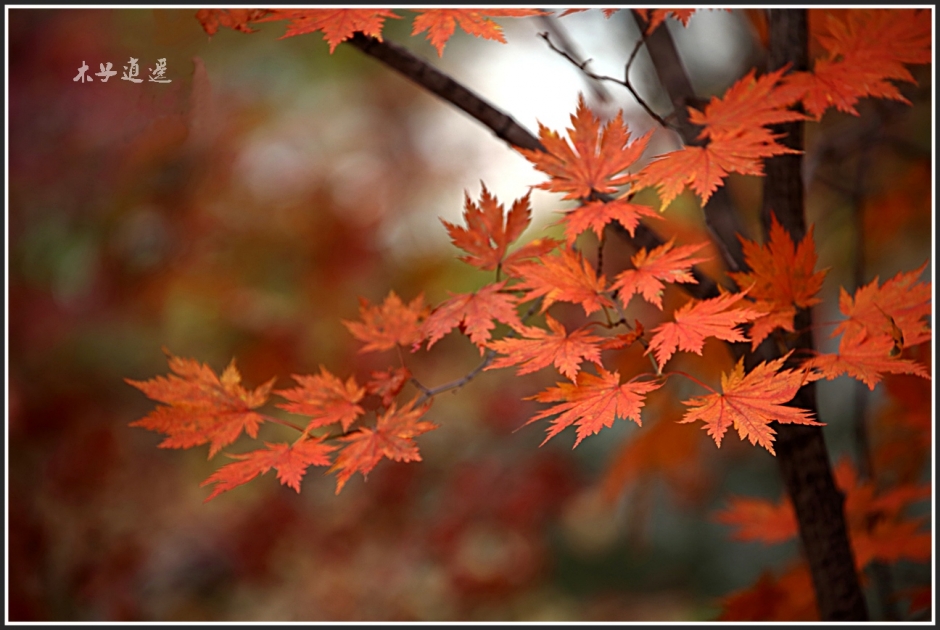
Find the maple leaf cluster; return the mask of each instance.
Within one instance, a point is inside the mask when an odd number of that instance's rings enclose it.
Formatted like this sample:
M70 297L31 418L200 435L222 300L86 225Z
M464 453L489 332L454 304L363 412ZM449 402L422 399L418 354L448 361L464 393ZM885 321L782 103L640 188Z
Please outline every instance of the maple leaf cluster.
M565 241L542 237L517 246L533 217L528 193L506 207L483 185L478 202L465 195L463 226L442 221L463 262L496 276L476 291L451 295L434 306L421 294L406 303L392 290L380 305L361 298L359 320L342 322L365 352L394 352L398 364L373 372L363 386L351 375L345 381L322 367L318 375L295 375L296 387L272 392L286 401L276 407L307 419L302 426L254 411L268 400L273 380L251 392L243 388L233 363L218 378L207 365L170 355L171 376L128 382L162 405L133 425L166 434L162 447L182 449L210 443L210 458L245 432L254 439L263 421L295 427L301 435L294 443L265 443L265 448L232 456L236 461L219 469L204 483L215 484L210 499L274 468L281 482L297 490L308 466L326 466L337 475L337 493L357 471L365 477L381 460L420 461L416 437L438 426L424 419L435 395L466 381L435 389L425 386L406 365L406 354L429 349L455 330L468 337L483 357L483 364L467 378L486 370L515 367L520 375L552 367L565 379L529 398L548 405L525 424L551 418L545 441L574 425L576 446L620 418L642 425L641 412L649 395L661 395L673 377L687 378L711 393L687 398L680 423L701 422L718 447L729 428L773 454L773 422L820 425L810 412L789 405L803 384L847 374L874 388L884 374L931 375L925 366L902 354L929 340L930 284L918 280L924 268L900 274L879 287L877 278L851 295L843 290L839 308L845 317L832 334L841 336L838 352L782 356L745 371L743 360L722 376L719 390L682 371L665 371L679 353L703 354L707 339L749 343L752 350L771 335L793 334L796 312L816 305L826 270L818 270L812 228L797 245L774 217L764 245L741 238L747 270L728 274L740 290L702 299L688 299L667 311L664 296L673 286L697 284L696 266L709 260L699 253L708 243L676 244L675 238L653 248L638 248L629 267L606 273L576 246L591 233L603 244L607 226L615 222L632 237L642 220L662 220L661 213L687 185L706 202L730 172L761 176L764 158L791 152L768 127L807 117L792 107L800 101L809 113L818 114L794 77L783 69L757 77L753 70L700 110L689 108L691 123L701 126L700 143L642 162L653 132L634 138L621 112L603 124L580 95L565 136L539 123L539 139L544 151L519 150L548 180L535 186L581 204L558 219ZM830 55L829 65L869 60L866 71L887 79L909 80L904 64L925 62L919 11L902 11L903 17L880 17L879 11L831 23L823 42ZM386 9L223 10L201 10L197 16L210 36L223 26L250 33L249 24L287 19L286 37L321 30L332 48L359 31L380 39L383 20L400 16ZM491 18L537 14L539 10L418 10L413 33L425 32L440 54L457 25L479 36L503 41ZM649 359L651 368L629 373L614 365L638 346ZM651 324L626 316L636 294L662 317ZM661 10L643 14L651 31L671 12L685 23L692 10ZM637 190L655 186L661 197L660 210L634 201ZM585 317L554 317L547 311L559 302L580 305ZM907 45L869 44L877 27L897 34ZM870 81L864 95L894 97L888 88ZM380 401L368 410L362 403L368 394ZM404 403L399 400L407 388L414 390ZM545 325L527 323L532 316L541 318Z

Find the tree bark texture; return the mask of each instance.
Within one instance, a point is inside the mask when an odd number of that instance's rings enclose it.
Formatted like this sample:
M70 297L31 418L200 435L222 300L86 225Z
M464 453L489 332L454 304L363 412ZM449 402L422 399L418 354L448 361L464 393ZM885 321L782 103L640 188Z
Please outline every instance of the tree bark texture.
M825 621L868 620L868 613L848 535L844 512L844 496L835 485L821 427L794 425L778 425L777 459L786 489L795 507L803 549L809 563L820 616ZM778 156L765 160L765 181L761 216L766 239L772 212L797 243L806 235L803 183L801 171L802 157L802 153ZM768 72L790 64L793 70L808 69L808 46L807 13L805 9L770 9L769 14L769 45ZM803 308L796 316L795 329L801 331L789 349L813 348L812 312ZM788 134L782 142L792 148L803 151L803 123L798 121L775 126L774 131ZM817 412L815 382L802 387L790 405Z

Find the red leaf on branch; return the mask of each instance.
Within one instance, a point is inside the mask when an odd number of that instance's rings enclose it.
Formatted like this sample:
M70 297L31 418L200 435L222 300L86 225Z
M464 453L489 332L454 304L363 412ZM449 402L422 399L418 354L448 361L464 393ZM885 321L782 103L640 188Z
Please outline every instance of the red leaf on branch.
M486 39L498 41L502 43L506 42L500 26L489 18L496 17L521 17L546 14L538 9L430 9L418 11L413 23L412 36L427 31L427 38L442 57L444 47L454 32L457 25L469 34Z
M294 380L301 386L290 389L274 391L275 393L292 402L287 404L281 403L276 406L289 412L310 417L306 430L324 426L339 422L344 432L365 411L357 403L364 397L365 389L357 384L352 375L345 383L321 366L319 375L293 375Z
M345 443L328 472L338 471L336 494L338 494L351 476L356 472L361 472L364 478L383 457L398 461L422 461L413 438L439 426L430 422L418 420L430 409L430 401L415 409L415 399L398 409L394 403L378 418L375 428L363 427L356 431L337 439Z
M661 215L648 206L640 204L634 204L621 198L609 202L593 201L586 203L572 211L568 212L556 223L565 225L565 233L567 245L572 245L580 234L588 229L592 229L600 239L603 235L603 229L609 222L617 220L632 237L641 218L646 217L661 219Z
M684 27L687 27L692 14L695 13L696 9L634 9L648 24L645 30L645 34L650 34L669 17L673 17L681 22Z
M526 245L507 257L508 246L519 238L531 221L531 207L528 194L514 202L509 212L505 213L503 206L498 201L483 184L479 205L475 204L466 194L464 217L467 227L455 225L441 219L454 245L469 253L459 259L482 270L493 270L499 268L505 263L510 265L523 259L544 254L554 246L554 242L540 241Z
M527 399L545 403L558 403L532 417L526 424L557 415L552 421L543 444L572 424L577 424L577 437L575 447L587 436L598 433L604 427L611 427L616 418L630 419L641 425L640 411L644 404L646 394L660 387L663 383L652 381L632 381L620 385L620 373L608 371L598 366L600 377L584 372L579 372L576 383L562 382Z
M593 335L583 328L568 333L563 325L547 314L546 323L552 332L535 327L526 327L523 333L526 338L520 339L508 338L489 342L489 347L506 356L497 358L485 370L516 366L520 366L517 373L521 375L537 371L551 364L555 365L564 376L574 380L579 372L581 363L585 360L600 364L600 344L604 338Z
M872 391L885 373L902 374L911 374L930 379L930 373L926 366L909 359L900 358L895 340L889 335L879 335L873 336L864 331L857 331L853 333L846 333L840 341L839 350L837 354L820 354L806 361L802 367L815 369L828 380L832 380L843 374L864 382Z
M694 253L709 244L703 243L687 245L673 249L674 238L653 250L641 249L631 258L635 269L623 271L617 276L611 287L619 292L618 297L626 308L633 294L638 293L650 303L662 309L662 295L665 287L664 282L677 283L698 283L691 273L691 266L710 260L708 257L692 257Z
M406 306L394 292L391 290L381 306L372 306L365 298L360 298L360 316L363 322L343 321L343 323L355 338L367 344L358 352L381 351L391 349L398 345L409 347L421 342L424 338L421 331L420 323L428 313L422 293Z
M529 289L522 301L526 301L544 296L542 312L558 301L581 304L587 316L605 306L613 306L611 300L604 294L607 289L604 277L598 275L590 264L581 254L565 249L557 256L544 257L540 263L531 262L519 264L514 271L522 280L514 289Z
M393 368L383 371L373 371L371 374L371 379L366 385L366 391L370 394L381 396L383 406L388 407L407 382L411 377L411 371L406 367L403 366L398 368Z
M266 9L202 9L196 12L196 17L205 31L210 37L214 35L220 27L226 27L245 33L256 32L248 25L252 22L256 22L270 11Z
M564 199L588 198L592 193L617 193L617 187L632 181L635 177L629 173L621 174L641 156L653 132L650 132L630 144L630 134L623 121L622 111L602 128L600 122L586 105L583 96L579 95L577 110L571 117L572 127L567 129L571 144L556 132L539 123L539 138L546 151L518 149L539 170L549 175L550 180L536 186L541 189L566 193Z
M325 466L331 463L328 454L337 447L322 442L322 438L306 438L291 445L286 443L265 443L266 448L242 454L229 454L229 457L240 460L221 467L199 485L204 486L215 483L211 493L204 501L207 502L222 493L249 482L257 476L266 473L272 468L277 469L277 477L283 485L287 485L299 493L301 480L310 465Z
M662 367L673 355L677 349L701 355L706 337L714 337L728 341L746 341L743 333L736 327L740 324L748 322L759 316L759 312L749 308L734 307L744 297L743 293L721 295L717 297L699 301L691 300L674 312L674 322L667 322L654 329L652 338L645 354L654 352L658 363Z
M320 31L324 33L324 39L330 44L330 55L340 43L350 38L358 31L382 41L381 32L386 18L400 19L401 18L389 9L290 9L286 10L272 10L257 22L289 20L286 32L280 39Z
M731 373L722 375L722 392L694 398L683 402L689 409L680 422L688 423L700 420L706 423L704 427L719 447L723 436L729 427L737 428L741 440L747 438L752 444L759 444L775 455L772 445L774 432L768 424L773 421L818 426L823 424L812 419L812 412L803 409L786 406L805 383L816 379L813 375L801 370L780 369L790 353L778 359L761 363L745 375L742 358Z
M518 299L510 293L500 293L507 281L504 281L488 285L473 293L454 295L435 309L424 322L422 334L428 341L427 345L428 349L458 325L479 348L481 356L490 337L490 332L495 326L494 320L507 324L514 328L522 328L523 325L515 310Z
M191 359L179 358L167 352L169 366L173 374L144 381L124 380L129 384L143 391L149 398L166 404L157 407L145 417L129 424L168 435L158 446L164 448L188 448L210 443L209 459L223 447L235 441L243 430L251 437L255 437L264 418L252 410L266 403L275 378L252 391L245 390L240 384L241 378L233 360L218 378L209 366Z
M752 350L756 348L765 337L778 325L789 331L793 331L793 316L796 308L806 308L821 302L816 296L822 286L827 270L814 272L817 259L812 226L797 247L786 230L778 221L773 213L768 242L763 245L741 238L744 255L750 272L728 273L740 286L748 289L748 297L756 301L755 308L764 314L754 322L751 330Z

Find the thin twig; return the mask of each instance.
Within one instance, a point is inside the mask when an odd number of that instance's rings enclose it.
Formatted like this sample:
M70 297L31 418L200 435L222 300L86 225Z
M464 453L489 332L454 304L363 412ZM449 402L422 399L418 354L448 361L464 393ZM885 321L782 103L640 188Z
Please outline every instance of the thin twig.
M558 19L550 15L541 15L536 18L547 28L558 41L560 47L568 53L571 57L576 59L581 57L575 45L570 39ZM588 86L592 91L597 99L604 103L609 103L612 99L610 94L604 86L602 82L587 75L585 77L592 80L586 82Z
M538 35L544 39L551 49L566 59L581 70L585 75L597 81L609 81L625 87L631 94L644 110L662 126L666 128L671 128L669 124L648 105L638 94L629 81L629 72L630 66L643 40L639 41L625 68L625 78L622 80L604 75L598 75L586 69L591 60L589 59L583 62L579 62L564 50L557 47L553 44L547 32L543 32Z

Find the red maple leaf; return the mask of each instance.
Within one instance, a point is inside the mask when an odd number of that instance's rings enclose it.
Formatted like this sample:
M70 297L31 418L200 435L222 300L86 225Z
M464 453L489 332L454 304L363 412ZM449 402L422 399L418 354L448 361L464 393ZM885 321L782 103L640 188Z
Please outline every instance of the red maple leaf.
M338 454L334 463L328 472L338 471L336 494L338 494L351 476L356 472L360 472L365 477L383 457L398 461L422 461L413 438L438 427L433 423L419 420L430 409L430 402L415 408L416 398L402 407L398 409L394 403L378 418L375 428L363 427L356 431L339 438L345 445Z
M741 287L748 289L748 297L756 302L755 308L763 313L762 317L756 320L751 330L752 349L756 348L765 337L778 325L789 331L793 330L793 317L796 308L806 308L821 302L816 296L821 288L827 270L814 272L817 259L812 226L807 232L800 244L796 246L786 229L778 222L773 213L768 242L763 245L740 237L746 262L751 272L728 273Z
M709 257L692 257L694 253L709 244L703 243L687 245L673 249L674 238L653 250L641 249L631 258L635 269L624 270L616 277L611 288L618 291L618 297L626 308L633 294L638 293L650 303L662 309L662 297L665 286L663 282L678 283L698 283L690 271L693 265L707 261Z
M292 402L287 404L281 403L276 406L290 412L311 417L305 431L339 422L344 432L364 411L358 403L365 394L365 389L357 384L352 375L345 383L322 366L320 375L293 375L294 380L301 386L290 389L274 391L275 393Z
M598 433L604 427L611 427L616 418L630 419L641 425L640 411L645 402L645 395L661 386L662 382L634 380L621 385L619 372L610 372L599 366L599 377L583 371L578 374L576 383L561 383L527 399L545 403L558 403L534 416L525 424L557 415L552 421L543 444L572 424L577 424L575 447L587 436Z
M816 37L828 52L827 57L816 60L813 72L796 72L787 77L785 84L788 95L802 100L804 109L818 120L829 107L858 116L855 106L859 99L870 96L910 103L890 80L917 83L905 65L930 63L932 59L931 21L929 12L915 9L856 10L844 12L844 20L832 15L827 16L827 32Z
M622 111L602 128L599 121L585 103L583 95L579 95L576 113L571 116L572 128L567 129L571 144L556 132L539 123L539 138L546 151L518 149L538 169L550 177L549 181L536 186L541 189L566 193L564 199L588 198L592 193L617 193L617 187L632 181L635 176L624 172L641 156L653 132L650 132L630 144L630 134L623 121Z
M343 321L343 323L355 338L366 343L358 352L390 350L398 345L410 347L423 340L420 323L427 313L422 293L406 306L394 291L390 292L381 306L372 306L365 298L360 298L360 316L363 322Z
M366 391L370 394L381 396L383 406L388 407L394 399L411 377L411 372L407 367L403 366L398 368L392 368L382 371L375 371L371 372L371 379L366 385Z
M741 440L747 438L752 444L759 444L775 455L772 445L774 432L769 425L770 421L820 426L823 424L813 420L811 411L784 405L792 400L801 386L817 377L802 370L780 369L790 353L784 356L775 360L761 363L745 375L742 357L730 374L722 374L722 392L694 398L683 402L689 409L680 422L688 423L700 420L706 423L704 427L719 447L723 436L729 427L737 428Z
M734 172L746 175L763 175L763 158L798 152L777 143L778 136L770 132L764 125L805 118L804 116L786 108L797 98L776 89L784 69L757 78L751 72L731 86L719 100L716 96L701 112L689 107L690 122L704 126L698 140L707 141L707 146L688 146L680 150L660 155L636 175L636 188L657 187L661 198L661 209L665 209L687 185L700 196L703 206L729 173Z
M523 281L512 288L519 289L529 289L522 301L544 297L542 313L557 301L581 304L587 316L605 306L614 306L605 293L607 289L604 277L598 275L590 264L580 253L565 249L556 256L546 256L538 263L532 262L519 264L514 271Z
M223 26L245 33L256 32L248 25L252 22L256 22L270 11L266 9L202 9L196 12L196 17L207 34L211 37Z
M648 35L654 31L661 24L666 21L666 17L673 17L682 22L682 26L688 26L693 13L695 13L695 9L634 9L635 12L648 23L646 27L646 34Z
M765 499L734 496L729 498L727 506L715 515L714 521L737 528L732 534L732 538L741 541L759 541L769 544L784 542L796 536L799 531L795 511L788 497L776 504Z
M129 424L168 435L158 446L162 448L188 448L210 443L209 459L213 457L220 449L236 440L243 430L251 437L255 437L265 417L251 410L265 404L275 378L252 391L245 390L240 384L241 378L233 360L218 378L210 367L195 360L177 357L167 352L169 366L173 374L144 381L124 380L129 384L143 391L149 398L166 404L157 407L145 417Z
M389 9L289 9L285 10L272 10L257 22L289 20L286 32L280 39L320 31L324 33L324 39L329 43L331 54L340 43L350 38L358 31L381 40L381 32L386 18L400 19L401 18Z
M843 374L864 382L872 391L885 373L914 374L930 380L930 372L925 366L912 360L900 358L895 340L889 335L870 335L864 331L858 331L851 333L846 333L840 341L838 354L820 354L806 361L802 367L815 369L828 380L832 380Z
M524 246L508 256L507 251L509 245L519 238L531 221L531 209L529 193L515 201L508 214L483 184L479 205L475 204L465 193L465 206L464 217L467 227L455 225L441 219L455 246L466 251L468 255L460 257L462 261L484 270L498 269L505 264L510 266L521 260L545 254L555 246L555 242L550 240L539 240Z
M455 295L440 305L428 316L423 325L422 335L428 339L428 349L458 325L479 348L481 355L495 326L494 320L507 324L514 328L522 328L523 324L515 310L518 299L512 294L500 292L507 282L504 281L488 285L473 293Z
M927 325L932 309L931 282L922 283L917 281L927 266L926 262L920 267L910 272L901 272L880 286L878 277L868 284L856 290L853 297L842 288L840 296L840 311L849 318L839 323L831 336L843 333L853 337L862 331L872 335L886 334L893 337L899 334L898 346L909 347L931 340L931 331Z
M544 11L533 9L430 9L418 11L413 23L412 36L428 31L427 38L441 57L446 43L453 34L457 25L469 34L486 39L505 42L501 27L489 18L494 17L522 17L536 15L545 15Z
M658 365L663 366L677 350L692 352L701 355L706 337L714 337L728 341L745 341L746 339L737 326L754 319L761 314L753 309L734 306L743 298L744 293L730 294L731 293L700 301L691 300L675 311L673 317L675 322L667 322L655 328L646 353L655 352Z
M600 364L600 344L604 338L593 335L583 328L568 333L563 325L547 314L546 323L552 332L536 327L527 327L522 331L526 338L518 339L512 338L490 341L489 347L506 356L497 358L485 370L515 366L519 366L517 373L521 375L537 371L551 364L555 365L564 376L574 380L579 372L581 363L585 360Z
M238 461L221 467L202 483L200 487L215 483L211 494L205 499L206 503L220 494L250 481L260 474L264 474L272 468L277 469L277 477L283 485L287 485L299 493L301 480L310 465L325 466L331 464L328 454L335 450L335 446L323 443L323 438L305 437L300 441L293 444L265 442L266 448L242 454L227 454Z
M565 213L564 217L556 223L565 225L565 234L567 245L572 245L579 235L587 229L592 229L600 239L603 235L603 229L609 222L617 220L632 237L641 218L646 217L661 219L661 215L647 205L630 203L624 197L607 202L601 201L590 201L571 211Z

